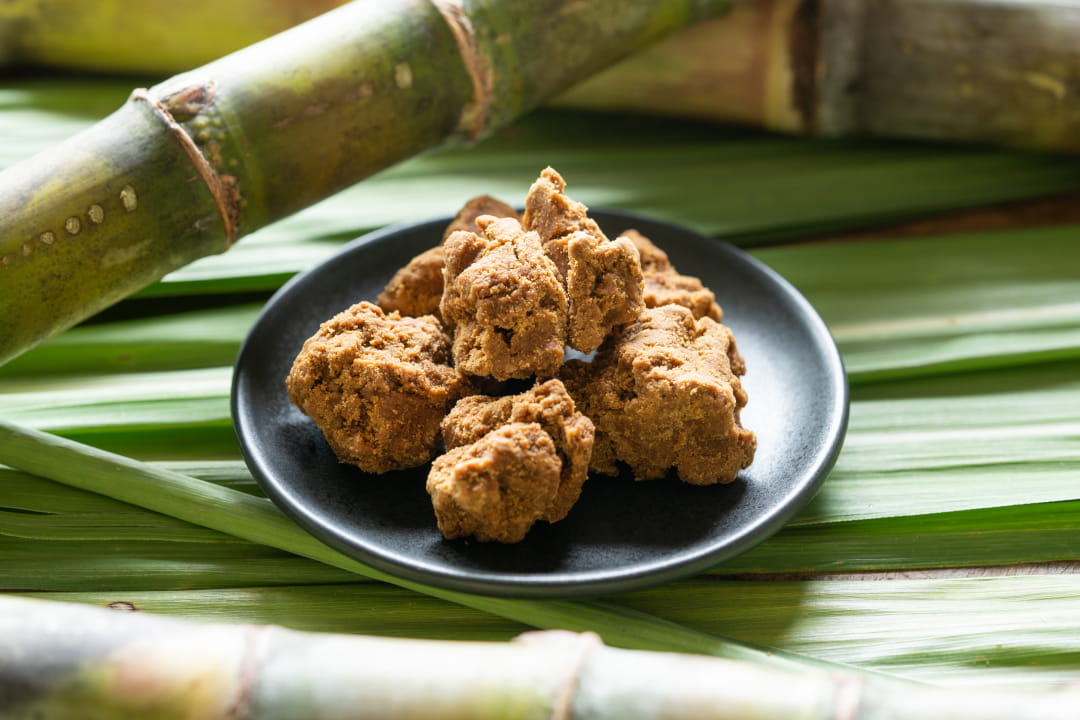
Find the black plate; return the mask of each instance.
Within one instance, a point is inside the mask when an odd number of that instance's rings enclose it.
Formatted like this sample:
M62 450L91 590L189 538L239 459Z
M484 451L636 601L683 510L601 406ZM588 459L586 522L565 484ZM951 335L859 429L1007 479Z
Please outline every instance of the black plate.
M316 427L288 401L284 380L300 347L324 320L359 300L373 300L394 272L415 255L438 243L449 218L384 229L354 240L333 257L289 281L267 304L239 353L233 384L233 418L245 459L258 482L275 503L311 533L343 553L395 576L449 589L486 594L537 597L588 596L618 592L663 582L710 568L766 539L811 499L839 452L847 420L847 383L838 351L822 320L796 290L767 267L736 248L676 226L622 213L592 212L610 237L635 227L663 248L680 271L699 276L716 294L749 368L744 383L750 399L742 421L758 435L758 449L753 465L728 486L695 487L670 479L636 483L626 478L591 477L567 519L555 524L538 523L522 543L506 545L442 539L425 489L427 467L375 477L338 462Z

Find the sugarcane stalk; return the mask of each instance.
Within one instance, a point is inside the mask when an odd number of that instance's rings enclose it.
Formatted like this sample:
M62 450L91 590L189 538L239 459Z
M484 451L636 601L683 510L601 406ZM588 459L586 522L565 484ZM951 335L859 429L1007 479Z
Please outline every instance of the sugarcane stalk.
M1080 4L1073 0L759 0L737 4L731 14L690 28L584 82L556 101L570 106L711 118L789 132L832 135L865 134L1001 144L1070 152L1080 149L1080 11ZM28 61L72 67L140 72L185 68L199 63L212 48L222 53L236 49L239 35L198 33L201 42L179 44L170 55L143 52L144 39L159 42L164 16L176 27L238 25L253 12L247 5L184 8L183 13L160 14L153 5L125 8L124 13L75 12L83 33L54 33L52 8L83 3L55 1L14 3L14 10L0 8L0 36L27 36L7 43ZM266 7L275 22L286 22L279 0L246 0Z
M509 643L410 640L298 632L272 626L205 624L43 600L3 596L0 600L0 718L50 720L127 718L273 719L278 718L508 718L614 719L657 718L707 720L759 719L950 720L1051 720L1076 717L1080 696L1076 689L1043 693L915 687L885 679L819 672L788 672L720 658L616 649L604 646L595 635L558 632L529 633Z
M182 4L169 0L142 0L136 4L119 0L101 0L91 3L80 0L10 0L0 5L0 66L74 68L98 72L142 73L163 76L197 67L312 18L342 4L346 0L231 0L228 4L209 0L188 0Z
M644 0L627 5L616 0L549 0L521 3L504 0L396 0L351 3L205 66L132 93L130 100L112 115L61 144L0 174L0 362L198 257L225 250L241 236L307 206L410 155L441 144L476 140L586 75L672 31L725 9L729 0Z
M861 134L986 143L1073 152L1080 149L1080 1L1063 0L764 0L737 5L730 15L694 26L588 79L559 98L561 104L610 110L617 109L727 120L789 132L831 135Z
M321 543L275 509L270 501L129 458L0 419L0 463L74 487L97 493L240 538L299 555L367 577L520 622L541 629L560 629L595 632L609 643L643 649L701 653L795 669L807 664L834 668L838 665L771 649L761 648L703 633L638 612L603 603L490 597L448 590L401 578L354 560Z

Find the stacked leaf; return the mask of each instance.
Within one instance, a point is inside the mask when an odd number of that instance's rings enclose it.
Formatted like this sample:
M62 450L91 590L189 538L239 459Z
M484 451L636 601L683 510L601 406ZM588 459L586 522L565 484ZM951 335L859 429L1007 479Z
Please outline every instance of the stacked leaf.
M777 245L791 236L884 222L913 214L1076 189L1080 174L1064 160L993 151L952 150L899 144L795 140L734 131L723 135L688 122L627 123L621 118L546 111L471 151L450 151L419 158L247 239L229 253L178 272L94 322L63 334L0 369L0 417L140 461L40 451L20 429L0 440L0 460L54 475L62 484L15 470L0 470L0 588L17 593L203 618L272 622L302 629L461 639L505 639L531 625L601 631L611 643L757 658L761 646L952 685L1004 684L1033 687L1078 677L1080 651L1072 631L1078 575L1073 572L1080 532L1076 412L1080 396L1080 279L1076 227L1012 230L915 239ZM657 214L744 244L773 243L752 251L796 284L825 317L837 339L853 382L851 425L843 453L818 497L789 526L757 548L698 578L595 603L521 603L403 588L335 556L285 520L259 493L240 459L227 411L232 359L268 291L366 228L444 213L478 190L515 197L549 160L573 172L583 200ZM108 82L86 80L35 89L0 113L0 124L22 130L0 136L0 155L13 159L31 148L18 146L32 133L62 135L108 107L64 111L64 86L109 92Z

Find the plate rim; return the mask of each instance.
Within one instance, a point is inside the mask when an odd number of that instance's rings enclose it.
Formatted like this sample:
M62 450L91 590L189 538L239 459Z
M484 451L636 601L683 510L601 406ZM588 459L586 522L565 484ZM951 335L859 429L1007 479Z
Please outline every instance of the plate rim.
M783 505L740 531L739 536L717 547L705 548L680 560L639 565L608 572L533 574L459 571L454 574L421 562L398 560L398 553L380 552L350 543L305 507L296 507L279 487L280 480L261 464L259 453L249 446L247 420L241 404L243 375L246 357L267 316L292 293L294 287L310 276L364 246L404 232L415 232L429 227L440 232L453 217L448 215L390 225L357 236L322 260L290 277L264 304L241 343L234 362L230 388L230 412L234 432L245 463L256 482L278 508L306 532L348 558L394 578L433 588L488 596L537 599L579 599L619 593L662 584L697 574L752 548L773 535L815 496L839 456L845 439L850 412L850 388L843 360L835 341L816 309L789 281L759 259L727 241L702 234L692 228L663 219L614 208L592 207L589 214L603 226L609 221L627 222L660 226L696 236L742 259L794 304L821 349L830 381L829 394L837 411L824 422L828 443L799 474L809 477Z

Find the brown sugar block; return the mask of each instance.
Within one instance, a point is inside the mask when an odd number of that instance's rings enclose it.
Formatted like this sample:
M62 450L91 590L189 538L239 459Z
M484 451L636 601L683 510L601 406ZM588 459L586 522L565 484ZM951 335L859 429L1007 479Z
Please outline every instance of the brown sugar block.
M718 322L722 321L723 315L721 307L716 303L714 294L696 277L680 274L670 262L666 253L636 230L630 229L625 231L620 237L633 243L639 252L644 284L643 297L644 305L651 308L673 303L689 308L696 318L709 317Z
M412 258L406 266L397 271L377 299L377 304L388 312L397 311L406 316L439 315L439 306L443 290L443 270L445 262L445 252L440 244ZM443 240L457 230L477 231L476 218L482 215L519 218L518 214L514 208L488 195L482 195L471 199L464 205L444 231Z
M748 398L737 375L746 369L729 329L709 318L695 319L689 309L676 304L645 310L637 321L620 330L591 363L570 362L562 376L580 409L596 424L596 441L591 467L598 472L614 472L616 459L628 464L638 480L658 478L674 468L681 480L694 484L728 483L752 461L756 446L755 435L741 426L739 415Z
M538 423L552 440L562 466L557 492L541 518L549 522L555 522L564 518L579 498L583 484L586 480L594 441L594 426L590 419L577 410L574 402L561 381L554 379L534 385L533 389L517 395L494 397L479 395L462 398L442 422L442 433L447 449L471 443L500 426L511 423Z
M465 397L459 400L442 421L441 429L444 445L449 449L472 443L496 428L508 423L516 396L492 396L479 394Z
M444 249L441 245L430 249L411 259L406 266L398 270L377 298L377 304L387 312L396 311L405 316L417 317L425 315L438 315L443 289L443 269L445 261Z
M644 307L644 283L637 250L631 241L623 239L609 240L587 213L587 207L565 195L565 181L553 168L546 168L532 186L526 199L523 223L524 229L536 232L545 243L545 251L555 264L564 282L568 298L568 345L587 354L596 350L613 329L634 320Z
M431 498L440 532L448 539L471 536L480 541L519 542L551 503L559 484L561 464L550 436L536 423L511 423L491 431L472 443L454 448L434 460L425 485Z
M514 208L499 200L489 195L480 195L469 200L458 212L444 231L443 241L456 231L463 230L475 233L479 231L475 221L479 216L487 215L499 218L512 218L520 220L520 215Z
M286 382L291 401L314 421L339 459L374 473L417 466L431 460L438 448L440 422L454 403L473 389L470 380L450 366L449 339L436 318L429 316L417 318L401 317L397 312L388 314L372 303L362 301L324 322L298 353Z
M596 222L589 217L585 205L568 197L565 193L566 184L560 173L548 166L531 187L526 197L525 210L522 216L522 224L526 229L537 233L545 243L551 240L579 231L585 232L606 239Z
M476 220L481 232L456 231L446 241L445 286L440 308L443 319L453 330L452 352L455 368L472 375L499 379L554 376L562 362L565 345L567 301L557 270L544 253L538 235L523 230L515 219L482 216Z
M636 248L627 240L621 238L614 241L601 240L592 235L578 231L567 238L568 264L566 284L569 305L568 344L583 353L593 352L600 346L613 329L633 321L644 308L644 285Z

